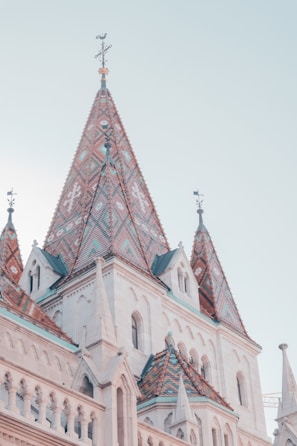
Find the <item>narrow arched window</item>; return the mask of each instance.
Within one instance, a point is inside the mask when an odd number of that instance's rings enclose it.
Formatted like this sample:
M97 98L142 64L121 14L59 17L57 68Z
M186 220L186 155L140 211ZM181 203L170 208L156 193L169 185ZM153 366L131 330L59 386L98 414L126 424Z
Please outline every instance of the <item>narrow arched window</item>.
M212 440L213 446L217 446L218 442L217 444L217 432L215 428L212 428Z
M243 406L242 391L240 380L238 376L237 377L237 384L238 398L241 406L242 404Z
M184 290L186 294L189 294L189 278L187 272L184 277Z
M38 265L36 269L36 275L37 285L37 289L41 288L40 287L40 266Z
M201 374L205 380L206 379L210 384L211 382L211 375L210 364L208 359L206 355L203 355L201 359Z
M244 374L243 376L242 372L238 372L236 376L236 382L237 388L238 398L240 405L246 407L248 406L247 401L246 383L245 381Z
M132 341L134 348L138 349L139 347L139 336L137 322L134 316L132 315L131 319L132 337Z
M33 276L32 271L29 271L29 292L30 294L33 290Z
M180 268L178 268L178 283L180 291L184 292L184 285L183 274Z

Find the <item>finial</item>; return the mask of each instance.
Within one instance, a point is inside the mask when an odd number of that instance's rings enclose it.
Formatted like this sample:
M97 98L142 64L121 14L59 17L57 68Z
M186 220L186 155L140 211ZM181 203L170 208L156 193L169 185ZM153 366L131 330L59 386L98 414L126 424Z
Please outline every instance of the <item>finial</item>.
M113 46L111 45L106 46L105 41L107 34L108 33L104 33L106 34L96 36L96 39L100 39L101 41L101 49L95 56L95 58L98 58L101 63L101 66L98 71L101 76L101 87L102 89L106 89L106 75L107 75L109 71L108 70L105 66L106 61L105 55L107 51Z
M15 203L15 198L13 197L17 194L13 192L13 187L11 190L7 192L7 196L10 198L7 198L9 204L9 208L7 210L9 214L8 221L8 225L12 227L13 227L12 220L12 213L14 212L14 208L13 207Z
M284 343L283 343L279 345L279 349L281 349L283 351L287 349L288 348L288 344Z
M9 208L13 208L14 204L15 204L15 200L14 196L17 195L17 194L13 192L13 187L11 190L7 192L7 196L10 196L10 198L7 198L9 204Z
M197 212L199 215L199 226L200 228L203 224L203 221L202 216L203 212L204 212L202 207L203 201L202 197L205 195L201 194L200 194L199 190L197 190L193 192L193 196L194 194L197 198L196 197Z

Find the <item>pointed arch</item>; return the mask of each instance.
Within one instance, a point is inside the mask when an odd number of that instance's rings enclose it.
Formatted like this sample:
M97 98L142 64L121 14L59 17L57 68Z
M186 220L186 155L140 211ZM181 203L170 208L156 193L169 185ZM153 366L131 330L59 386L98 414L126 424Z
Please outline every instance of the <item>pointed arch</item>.
M194 339L194 335L192 330L190 326L188 324L185 328L186 334L187 332L189 336L193 341Z
M62 327L62 312L59 310L57 310L54 314L52 320L53 318L53 320L56 324L58 327Z
M167 433L171 434L171 428L173 416L173 414L171 411L165 419L164 422L164 431Z
M211 367L210 362L206 354L204 354L201 358L201 374L210 384L211 382Z
M231 429L228 423L226 423L224 427L224 446L233 446L233 437Z
M197 438L195 433L193 429L191 429L190 436L190 443L195 446L197 445Z
M5 335L6 343L9 348L14 348L14 345L12 337L10 333L8 332L6 332Z
M143 351L143 320L139 312L138 311L134 311L131 316L131 330L132 344L134 348L138 350Z
M238 371L236 375L236 381L238 400L240 405L244 407L248 407L247 392L245 376L242 371Z
M187 360L188 358L188 356L187 349L185 345L181 340L178 344L178 348L179 352L183 357L183 358Z
M190 352L190 363L197 372L199 369L199 357L197 352L195 348L191 348L189 354Z
M93 398L94 394L94 390L92 382L89 379L87 375L84 375L82 378L81 387L80 385L79 392L92 398Z
M176 319L174 319L173 324L173 325L177 330L179 333L182 333L182 328L180 322Z
M124 399L123 392L122 388L118 387L117 390L117 430L118 444L119 446L123 446L125 445L124 441L125 437L125 433L124 412Z
M162 313L163 327L166 331L168 331L170 326L170 321L168 315L163 311Z

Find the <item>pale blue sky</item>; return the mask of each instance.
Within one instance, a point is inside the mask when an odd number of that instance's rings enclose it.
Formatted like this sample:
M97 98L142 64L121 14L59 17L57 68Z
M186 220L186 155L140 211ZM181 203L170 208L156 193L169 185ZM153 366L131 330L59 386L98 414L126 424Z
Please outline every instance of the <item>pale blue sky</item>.
M281 353L277 347L281 341L289 344L288 355L297 376L296 311L296 288L297 216L296 205L297 129L296 125L297 99L296 78L297 0L192 0L179 1L159 0L94 1L62 0L0 0L0 142L1 164L0 187L0 226L4 227L7 217L6 191L13 186L17 193L15 221L24 259L28 256L33 239L42 244L86 120L99 84L97 72L98 64L93 56L98 50L97 34L107 32L112 48L108 57L108 85L114 98L172 248L182 240L189 255L198 220L193 192L198 187L204 195L204 221L211 234L243 320L249 333L264 349L259 359L263 393L281 391ZM269 419L276 415L269 410Z

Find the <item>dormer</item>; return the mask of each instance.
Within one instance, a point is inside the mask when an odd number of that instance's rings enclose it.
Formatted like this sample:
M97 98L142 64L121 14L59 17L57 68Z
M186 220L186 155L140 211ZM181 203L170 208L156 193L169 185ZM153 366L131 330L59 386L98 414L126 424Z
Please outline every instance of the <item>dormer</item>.
M152 270L153 274L161 279L168 287L176 297L199 309L199 299L197 282L185 253L181 241L178 248L160 256L156 256L152 266Z
M63 261L59 256L55 257L38 247L36 242L35 242L19 282L20 285L27 294L29 294L32 299L35 300L44 295L52 285L67 274L67 271Z

